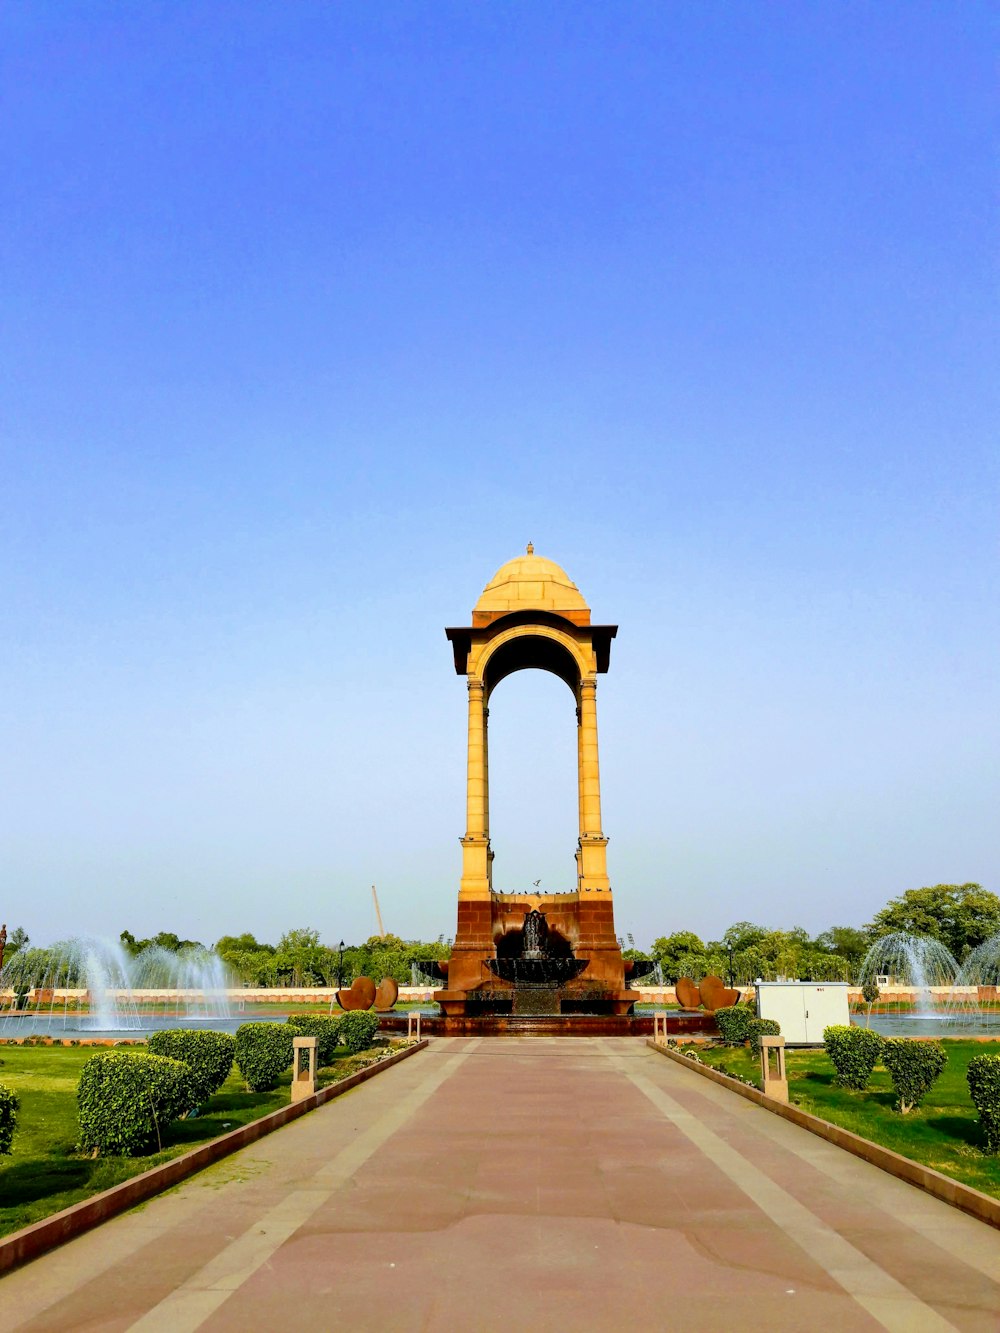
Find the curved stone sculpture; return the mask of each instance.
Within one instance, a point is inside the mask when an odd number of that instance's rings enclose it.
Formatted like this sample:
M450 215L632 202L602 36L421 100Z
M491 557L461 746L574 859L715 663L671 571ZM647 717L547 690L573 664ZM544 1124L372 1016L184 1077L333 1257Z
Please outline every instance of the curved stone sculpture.
M392 1009L398 997L399 986L395 979L391 977L386 977L381 980L375 992L374 1005L377 1012L386 1012Z
M700 1001L709 1013L721 1008L739 1003L741 994L739 990L727 988L720 977L710 974L701 980L699 988Z
M356 978L349 989L338 989L337 994L337 1002L343 1010L367 1010L371 1008L376 998L376 985L369 977L361 976Z
M701 997L698 986L689 978L683 977L676 982L675 990L679 1005L685 1009L697 1009L701 1007Z

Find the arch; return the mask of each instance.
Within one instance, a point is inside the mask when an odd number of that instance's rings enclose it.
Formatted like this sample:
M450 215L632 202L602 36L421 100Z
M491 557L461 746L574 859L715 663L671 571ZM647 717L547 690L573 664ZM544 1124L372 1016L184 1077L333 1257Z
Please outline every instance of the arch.
M538 875L554 890L569 891L576 888L575 863L569 854L577 849L579 829L579 711L576 693L554 672L543 669L521 669L504 674L498 697L491 693L484 720L484 778L485 827L489 838L491 881L497 891L508 893L526 889Z
M575 698L578 693L581 672L575 657L556 641L544 635L524 634L510 639L491 654L482 668L487 701L499 683L509 675L522 670L533 669L543 670L555 675L567 685Z
M510 626L492 638L482 651L470 676L482 682L487 701L493 689L508 675L522 669L542 669L557 675L578 699L581 681L592 672L591 664L586 661L574 639L562 629L537 622Z

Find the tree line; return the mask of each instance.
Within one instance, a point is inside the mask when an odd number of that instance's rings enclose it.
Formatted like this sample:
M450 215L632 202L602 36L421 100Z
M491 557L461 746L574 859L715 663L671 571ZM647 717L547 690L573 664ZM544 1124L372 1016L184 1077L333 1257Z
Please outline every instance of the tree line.
M744 985L757 979L857 980L863 957L873 941L896 930L937 938L961 963L974 947L1000 930L1000 897L975 882L957 885L940 884L907 891L891 900L863 927L833 926L813 937L803 928L773 929L744 920L732 924L718 940L703 941L695 932L681 929L655 939L649 951L627 950L625 957L652 957L660 966L665 983L686 975L696 981L711 972ZM294 987L349 985L356 976L367 975L377 981L389 976L406 985L414 969L448 957L451 949L442 936L435 941L404 940L395 935L372 936L362 943L325 944L315 928L287 930L275 944L258 941L252 933L222 936L213 946L236 977L249 986ZM27 932L19 926L8 937L4 970L8 984L44 977L58 964L59 945L47 949L31 948ZM141 940L125 929L119 939L126 952L136 956L151 944L178 953L207 947L168 931Z
M654 940L651 953L661 967L664 980L672 982L685 975L696 981L711 972L739 984L783 978L818 981L856 981L867 950L876 939L900 931L934 938L946 946L960 964L979 943L1000 931L1000 897L975 882L958 885L941 884L909 890L888 902L865 927L833 926L812 938L804 928L772 929L747 921L734 922L718 940L703 941L693 932L681 930Z

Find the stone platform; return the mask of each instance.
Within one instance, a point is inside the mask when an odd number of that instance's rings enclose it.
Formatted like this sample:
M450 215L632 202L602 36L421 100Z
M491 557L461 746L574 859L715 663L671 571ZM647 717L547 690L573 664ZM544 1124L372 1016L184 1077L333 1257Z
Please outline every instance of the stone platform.
M588 1037L600 1036L637 1037L653 1035L653 1014L621 1015L548 1014L544 1015L498 1014L486 1016L443 1015L421 1015L421 1034L433 1036L549 1036ZM668 1013L667 1030L670 1036L691 1034L714 1035L718 1030L714 1017L702 1013ZM406 1032L408 1020L406 1014L391 1013L379 1015L381 1030L389 1032Z

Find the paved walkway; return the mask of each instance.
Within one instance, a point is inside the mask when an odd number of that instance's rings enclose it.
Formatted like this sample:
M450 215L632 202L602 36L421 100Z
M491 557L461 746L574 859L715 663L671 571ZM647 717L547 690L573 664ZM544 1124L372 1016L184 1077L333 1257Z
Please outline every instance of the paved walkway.
M1000 1329L1000 1234L651 1052L640 1040L497 1038L435 1041L430 1049L162 1196L3 1279L0 1306L4 1330L340 1330L550 1333L637 1328L698 1333L723 1327L913 1333Z

